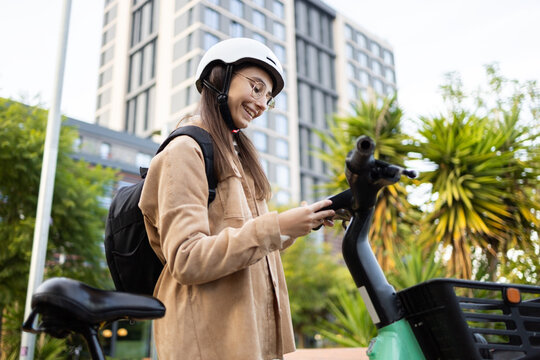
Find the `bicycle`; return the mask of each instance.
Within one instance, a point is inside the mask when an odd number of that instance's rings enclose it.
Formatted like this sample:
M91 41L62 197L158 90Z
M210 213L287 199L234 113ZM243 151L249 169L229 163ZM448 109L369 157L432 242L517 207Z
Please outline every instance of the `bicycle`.
M373 159L375 144L371 138L363 136L357 140L356 147L347 157L345 173L350 189L332 197L333 203L329 208L344 209L352 216L343 238L342 249L344 260L359 290L370 316L379 334L370 342L367 353L371 360L430 359L540 359L540 287L448 279L434 279L397 292L388 282L371 248L368 236L378 192L383 188L400 180L401 176L416 177L416 172ZM490 292L490 297L474 296L475 292Z
M102 325L119 320L127 320L132 321L154 319L163 317L165 313L165 306L157 299L153 297L116 291L101 290L75 280L67 278L52 278L45 281L36 289L31 301L32 311L21 327L25 331L37 334L43 332L58 338L64 338L72 332L83 336L88 346L92 359L97 360L105 360L104 352L98 338L98 330ZM41 315L39 326L34 327L37 314Z

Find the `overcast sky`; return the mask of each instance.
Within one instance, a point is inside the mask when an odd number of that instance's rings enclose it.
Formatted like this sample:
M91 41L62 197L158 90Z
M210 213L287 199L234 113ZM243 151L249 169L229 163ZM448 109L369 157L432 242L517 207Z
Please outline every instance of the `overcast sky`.
M438 88L447 72L456 71L460 73L466 86L475 88L484 81L484 64L499 62L502 74L507 77L522 80L540 80L540 0L324 0L332 7L351 18L370 32L390 43L394 50L399 100L409 118L433 114L442 110ZM0 29L2 48L0 55L0 96L12 98L34 104L39 102L48 107L52 97L53 81L58 49L62 0L0 0ZM101 32L103 0L73 0L62 106L63 113L80 120L93 122Z

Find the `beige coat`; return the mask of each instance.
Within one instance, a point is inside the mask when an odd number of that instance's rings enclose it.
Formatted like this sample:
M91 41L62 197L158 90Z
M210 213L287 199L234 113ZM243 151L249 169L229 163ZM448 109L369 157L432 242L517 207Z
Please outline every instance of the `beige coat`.
M241 169L236 168L219 183L215 200L207 207L208 191L202 152L196 142L188 136L179 136L152 160L139 205L142 210L151 246L165 265L153 294L166 305L166 316L155 322L155 337L160 360L174 359L203 360L263 360L281 358L284 353L295 351L288 296L279 250L289 245L292 241L282 244L276 212L268 212L266 203L255 199L252 179Z

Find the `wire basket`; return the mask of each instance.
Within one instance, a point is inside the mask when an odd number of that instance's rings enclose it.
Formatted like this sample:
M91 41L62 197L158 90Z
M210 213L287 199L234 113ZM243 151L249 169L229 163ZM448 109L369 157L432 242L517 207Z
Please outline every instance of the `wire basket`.
M399 292L399 297L405 311L405 317L410 324L427 359L460 359L540 359L540 287L524 285L491 283L449 279L434 279Z

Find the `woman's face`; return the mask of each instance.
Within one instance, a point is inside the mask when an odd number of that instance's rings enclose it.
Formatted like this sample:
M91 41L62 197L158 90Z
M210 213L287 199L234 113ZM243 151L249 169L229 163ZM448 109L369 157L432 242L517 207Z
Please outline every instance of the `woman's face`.
M228 95L228 103L231 115L235 126L240 129L246 128L250 122L262 114L267 108L267 102L271 97L273 84L271 78L267 72L256 66L250 66L233 73ZM261 93L261 88L264 93Z

